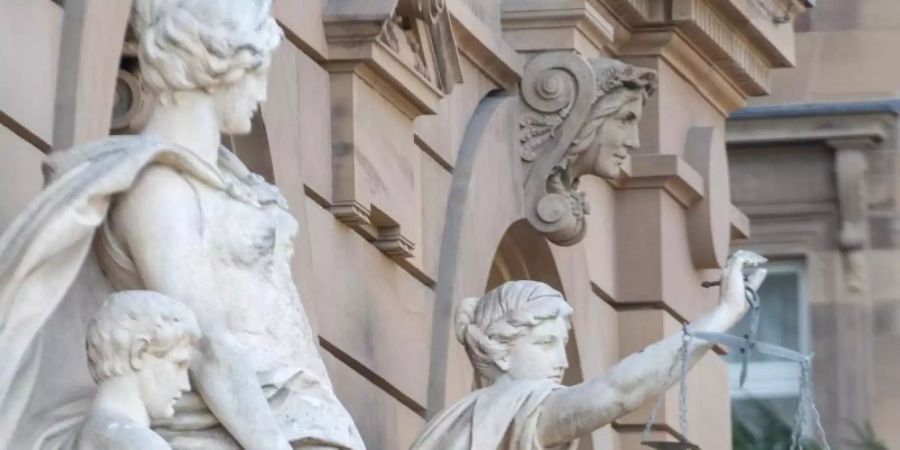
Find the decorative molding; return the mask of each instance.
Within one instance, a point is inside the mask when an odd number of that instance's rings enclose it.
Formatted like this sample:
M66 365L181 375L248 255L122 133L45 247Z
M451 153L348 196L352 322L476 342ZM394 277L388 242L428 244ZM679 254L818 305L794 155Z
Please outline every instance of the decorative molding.
M750 238L751 233L751 222L749 217L745 214L736 206L732 204L730 214L731 236L731 241Z
M658 0L605 0L607 1L598 0L598 3L603 3L607 5L613 13L620 17L628 24L632 26L639 25L646 23L650 20L651 10L651 3Z
M882 140L874 137L867 138L850 138L834 139L827 141L828 145L835 149L835 169L837 185L839 210L841 219L838 243L844 251L857 251L865 248L869 245L868 195L865 176L868 168L866 151L875 147Z
M689 208L705 196L704 180L702 176L684 160L677 155L669 154L648 154L631 156L631 172L616 183L617 189L647 189L651 188L662 189L683 207Z
M512 48L501 35L490 28L485 24L460 0L448 0L448 8L452 20L452 24L460 52L468 57L469 61L477 67L489 78L502 88L513 91L521 79L525 63L525 59Z
M744 107L746 103L746 94L736 87L726 74L714 65L686 40L681 34L674 30L645 31L635 35L619 49L619 56L629 59L650 57L660 58L691 83L710 104L725 116Z
M450 93L455 85L462 82L461 64L447 6L444 0L400 0L390 19L385 22L383 31L379 36L380 40L397 53L398 57L414 69L446 95Z
M695 44L699 44L702 52L744 92L750 96L760 96L768 94L770 87L769 69L773 64L764 58L738 32L734 23L727 22L704 0L674 0L672 7L672 21L680 25L682 30Z
M794 33L790 24L777 24L759 19L758 12L745 0L645 0L640 2L632 0L598 0L599 4L604 6L622 21L630 36L623 46L633 49L642 45L635 45L631 40L646 41L644 34L676 33L696 53L702 58L707 66L712 66L739 94L742 100L747 97L767 95L770 88L770 72L772 68L791 67L794 63ZM699 70L692 73L683 73L699 90L707 81L703 75L710 70ZM807 9L806 5L795 1L794 11L799 14ZM690 77L699 74L700 78Z
M439 103L462 79L461 61L449 9L444 0L343 0L325 3L323 15L325 39L328 46L327 59L321 64L331 75L333 166L333 204L327 207L337 219L351 227L385 254L401 261L412 257L419 231L416 219L420 213L416 201L419 172L410 168L416 147L413 143L413 120L421 115L437 113ZM391 106L403 115L391 115L391 132L396 134L397 145L390 149L391 157L374 157L370 121L359 118L375 113L392 113ZM409 132L409 146L404 146L402 134Z
M374 2L363 0L327 2L324 13L326 41L328 45L328 58L322 65L331 73L353 72L365 77L367 83L395 94L386 97L412 119L423 114L435 114L439 100L451 92L455 84L462 82L460 60L448 10L443 0L385 0Z
M551 3L541 0L504 1L502 8L502 24L504 37L519 51L526 52L557 50L574 50L583 55L600 55L614 40L615 26L607 20L586 0L571 0Z
M524 189L526 216L531 225L554 243L566 246L580 242L585 232L585 216L590 211L583 192L578 191L578 179L582 174L572 169L576 161L592 152L595 140L605 131L602 125L613 110L595 118L591 116L594 107L607 96L622 89L639 91L644 99L655 91L657 80L655 72L606 58L587 59L572 52L545 52L533 58L528 64L520 87L521 109L519 120L521 158L526 165L526 176ZM590 120L595 128L584 133L583 129ZM595 173L608 179L616 175ZM603 156L586 156L593 159ZM590 167L597 167L592 161Z
M728 121L726 137L728 144L745 146L768 145L779 143L825 142L852 139L864 139L882 142L889 136L892 125L897 119L897 113L886 111L885 112L861 113L851 112L844 114L817 114L767 117L754 115L750 118L741 118Z

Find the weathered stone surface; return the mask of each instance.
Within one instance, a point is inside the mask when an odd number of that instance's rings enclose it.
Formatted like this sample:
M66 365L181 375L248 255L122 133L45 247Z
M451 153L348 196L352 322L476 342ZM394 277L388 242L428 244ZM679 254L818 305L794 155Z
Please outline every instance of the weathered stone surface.
M628 414L664 392L679 379L680 371L671 370L679 364L694 365L713 346L710 342L686 338L690 332L726 332L750 309L744 296L746 286L756 289L765 277L765 271L756 270L745 282L743 270L766 261L756 254L741 251L734 254L723 272L720 305L685 327L685 332L671 331L667 337L649 339L652 343L611 367L606 373L583 380L572 380L572 386L562 386L569 363L569 330L573 324L573 309L558 291L543 283L531 281L509 281L493 289L480 298L468 298L462 301L456 312L455 333L476 371L475 390L431 419L424 432L412 446L412 450L463 449L519 449L522 445L551 448L576 448L578 440ZM626 321L619 337L620 346L628 347L639 343L661 327L629 326ZM703 381L694 383L695 390L703 386L698 397L727 398L728 386L725 380L715 389ZM727 432L716 436L704 436L702 445L711 448L727 444ZM722 429L727 429L730 419L727 413L716 418ZM706 406L695 418L720 410ZM724 372L724 362L714 359L709 362ZM658 320L666 320L665 315L658 315Z

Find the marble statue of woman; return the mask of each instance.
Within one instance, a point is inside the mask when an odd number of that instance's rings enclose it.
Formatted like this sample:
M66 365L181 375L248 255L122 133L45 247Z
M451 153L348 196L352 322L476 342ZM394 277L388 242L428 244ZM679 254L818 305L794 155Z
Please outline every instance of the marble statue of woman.
M99 306L78 294L80 286L95 290L151 290L184 301L196 314L203 337L190 363L194 391L182 397L171 420L153 422L154 429L176 449L364 449L353 421L334 394L291 274L292 244L298 229L279 190L248 170L232 153L220 146L220 135L249 133L252 116L267 92L267 74L272 53L282 40L282 32L270 14L271 0L134 0L133 27L140 40L139 53L143 78L159 100L142 135L113 137L51 154L45 164L46 187L0 237L0 348L5 356L0 372L0 448L55 448L79 427L96 389L85 364L83 343L87 322ZM102 271L89 271L91 263Z
M447 408L429 422L424 432L412 446L411 450L520 450L575 449L579 438L634 410L672 385L681 371L671 369L677 364L683 333L672 335L619 362L605 374L577 385L567 387L560 384L568 364L566 353L572 310L559 292L543 283L531 281L515 281L505 283L482 297L464 300L457 312L456 332L484 386ZM754 267L766 260L756 254L740 251L731 257L723 273L720 303L717 307L688 326L688 332L725 332L740 320L749 308L745 298L745 285L756 289L765 277L764 269L755 269L745 283L744 267ZM694 338L688 348L688 364L693 365L714 345Z

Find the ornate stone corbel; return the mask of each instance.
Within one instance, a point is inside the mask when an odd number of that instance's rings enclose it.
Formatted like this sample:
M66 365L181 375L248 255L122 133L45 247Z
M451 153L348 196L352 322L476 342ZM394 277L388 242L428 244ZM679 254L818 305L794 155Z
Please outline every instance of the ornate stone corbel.
M414 144L413 121L422 114L437 114L439 103L462 78L457 44L452 32L450 14L443 0L343 0L324 2L323 17L328 56L322 65L330 74L332 120L333 174L334 183L329 208L336 218L351 227L385 254L399 259L412 258L420 236L420 171L416 162L419 150ZM374 114L380 115L376 125L372 120L359 120Z
M618 177L623 160L637 144L637 125L643 103L657 86L657 73L607 58L585 58L571 52L550 52L534 57L526 67L521 86L521 113L519 122L521 157L527 166L524 190L526 215L530 223L550 240L559 245L573 245L583 238L585 230L584 216L590 211L583 193L577 190L579 176L591 174L611 179ZM611 121L619 121L621 126L609 128L603 125Z
M835 149L835 172L837 176L837 182L840 217L839 244L843 254L846 285L851 294L859 294L865 292L867 281L867 269L864 253L869 244L868 219L868 199L865 176L868 166L865 153L877 144L877 139L869 137L843 138L827 140L828 145Z

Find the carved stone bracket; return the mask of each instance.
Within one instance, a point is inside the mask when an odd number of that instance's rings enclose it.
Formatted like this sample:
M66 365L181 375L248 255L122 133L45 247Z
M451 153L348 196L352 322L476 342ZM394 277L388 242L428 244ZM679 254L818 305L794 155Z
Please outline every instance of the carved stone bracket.
M413 120L422 115L435 113L440 100L462 81L460 61L450 15L444 0L343 0L326 2L323 16L328 57L322 65L330 73L333 164L333 196L328 207L337 219L348 225L387 255L401 259L415 258L414 251L421 229L419 149L414 144Z
M865 175L867 169L866 150L873 148L878 143L875 138L852 138L832 139L827 141L828 145L835 149L835 169L837 180L840 217L840 224L839 245L846 251L859 250L864 248L868 245L867 195Z
M520 131L521 156L529 165L525 183L525 199L526 215L530 223L550 240L561 245L571 245L581 241L585 232L584 216L589 212L582 193L576 190L574 180L561 180L562 187L551 190L547 188L552 176L559 173L559 166L598 94L594 81L595 75L587 60L572 53L545 53L533 59L526 67L521 86L521 96L524 109L519 122Z
M379 39L393 50L408 64L445 94L450 94L455 84L462 82L461 67L449 14L444 0L400 0L390 20L386 22Z
M398 99L411 103L412 109L404 106L412 116L433 113L437 100L451 92L455 84L462 82L460 59L449 13L444 0L346 0L339 2L327 2L324 10L325 32L328 48L328 59L324 66L331 72L361 71L356 66L361 63L370 66L377 79L373 78L370 83L382 83L398 92Z
M573 245L583 238L585 231L585 215L589 213L589 207L582 192L577 190L579 173L575 173L570 169L574 161L602 130L598 124L582 143L577 140L588 122L602 123L606 117L591 117L592 109L605 96L623 87L651 94L656 86L656 73L614 60L605 58L588 59L571 52L546 52L532 59L526 67L521 86L521 113L519 121L521 156L527 167L524 189L525 214L530 223L550 240L559 245ZM572 149L577 146L583 147L578 153Z

